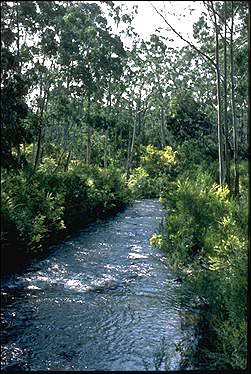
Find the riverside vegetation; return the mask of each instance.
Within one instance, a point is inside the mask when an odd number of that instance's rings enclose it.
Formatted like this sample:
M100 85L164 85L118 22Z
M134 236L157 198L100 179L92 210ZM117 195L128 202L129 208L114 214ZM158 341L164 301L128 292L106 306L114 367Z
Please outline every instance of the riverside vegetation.
M190 163L187 144L184 143L180 153L180 160L176 162L179 169L179 162L182 167L168 187L161 195L161 200L167 212L166 219L161 232L154 234L151 240L151 245L160 247L166 254L167 262L183 282L184 286L193 291L195 296L199 296L198 304L200 309L199 342L197 350L193 352L184 341L179 348L183 354L183 363L185 367L193 364L196 368L217 370L222 369L245 369L247 364L247 301L248 279L247 267L248 261L248 238L247 234L248 220L248 191L247 162L242 162L240 170L240 189L241 193L238 202L231 196L228 188L219 186L215 181L216 170L214 162L208 158L201 164L201 154L196 163ZM192 150L195 151L195 144L193 144Z
M203 369L244 369L247 363L247 276L248 252L247 223L248 219L247 126L247 48L248 8L245 2L230 1L204 2L205 11L193 26L197 47L187 40L169 23L168 18L153 5L164 21L168 29L186 42L186 46L176 49L171 47L171 38L162 36L160 29L145 42L135 31L132 22L137 13L137 6L130 10L111 1L92 3L83 2L23 1L25 2L1 2L1 150L2 164L1 187L1 253L3 273L20 269L31 260L44 256L49 245L63 239L73 231L92 221L122 209L125 205L138 198L160 198L166 212L166 218L160 232L153 235L150 245L160 247L165 254L168 264L188 288L198 297L201 312L199 345L196 354L181 342L179 348L182 353L183 365ZM120 34L114 34L108 24L108 15L120 28ZM129 47L123 43L124 35L132 41Z
M130 201L130 194L120 173L115 169L103 169L96 167L83 166L67 172L52 174L48 170L35 172L29 168L10 174L3 170L2 177L2 271L5 272L15 268L43 254L48 245L61 239L71 232L94 220L122 209L124 205Z

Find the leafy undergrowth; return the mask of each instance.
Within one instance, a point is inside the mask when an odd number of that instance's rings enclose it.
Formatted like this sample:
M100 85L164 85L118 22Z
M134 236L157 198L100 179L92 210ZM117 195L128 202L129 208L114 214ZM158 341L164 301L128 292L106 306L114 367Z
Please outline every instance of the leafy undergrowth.
M95 167L84 167L69 172L51 173L44 171L35 172L28 169L11 174L3 170L2 177L1 235L2 249L1 253L2 259L2 271L4 272L22 265L30 259L39 257L50 244L64 238L69 232L74 231L86 224L122 209L130 200L130 194L123 176L117 169L106 169Z
M166 146L163 150L159 150L151 145L149 145L145 147L144 146L142 154L140 158L140 162L138 167L134 169L128 180L128 186L134 198L155 198L159 197L161 193L169 184L170 179L173 175L176 162L176 152L170 146Z
M200 299L199 304L201 308L200 335L198 349L193 353L185 343L181 349L184 359L184 366L192 365L197 369L245 369L247 362L247 292L248 242L247 233L248 221L247 172L245 165L241 165L241 194L239 200L232 198L227 187L221 187L215 183L213 176L199 168L195 171L191 171L192 178L188 177L189 173L181 174L170 183L168 190L162 193L161 200L167 212L167 216L161 233L152 235L151 245L160 247L166 254L168 263L184 282L185 287L189 287Z

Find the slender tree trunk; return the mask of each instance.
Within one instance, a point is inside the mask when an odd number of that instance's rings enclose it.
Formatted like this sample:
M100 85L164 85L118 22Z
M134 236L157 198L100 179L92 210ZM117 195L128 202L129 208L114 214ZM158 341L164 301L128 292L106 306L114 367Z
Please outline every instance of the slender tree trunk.
M89 165L90 165L91 159L91 129L89 124L88 123L87 130L87 141L86 158L86 164Z
M17 68L18 74L21 74L21 67L20 50L20 34L19 17L19 7L20 5L18 1L16 4L16 17L17 35L17 41L16 39L17 47ZM16 148L17 152L17 160L18 164L20 164L21 158L21 153L20 144L18 144Z
M87 140L86 157L86 164L89 165L90 165L91 159L91 135L90 118L90 96L88 96L87 111Z
M136 111L136 117L137 125L136 129L137 127L137 132L138 136L140 136L142 123L142 112L141 108L142 108L141 98L141 94L140 92L140 96L137 102Z
M47 108L49 96L50 83L49 81L47 87L44 91L44 96L42 101L42 105L41 105L39 118L38 129L38 138L37 143L35 160L34 165L34 170L36 170L39 164L40 160L40 156L42 139L42 135L43 119L44 112ZM42 78L41 76L40 89L40 100L42 96L43 83L42 82ZM42 64L44 67L45 61L45 57L43 57L43 61ZM54 66L54 62L52 62L51 67Z
M130 150L130 162L129 164L131 168L131 164L134 148L136 135L137 123L137 119L135 119L134 122L132 137L131 145Z
M34 168L34 170L36 170L41 160L41 154L42 136L43 120L43 116L45 109L47 106L49 94L49 86L44 94L44 96L40 112L39 124L38 129L38 136L36 154Z
M213 13L214 18L215 32L215 61L216 69L217 91L217 117L218 139L218 148L219 170L219 184L222 185L224 184L224 178L223 157L223 136L222 125L221 116L222 112L221 97L220 75L219 54L219 35L217 22L216 18L216 14L214 8L213 3L211 0L211 5Z
M131 163L132 163L134 147L135 143L136 127L136 123L137 123L135 119L134 123L132 136L129 153L127 168L127 177L128 179L131 168Z
M108 126L105 131L105 135L104 150L104 168L107 168L108 164L107 156L108 154Z
M21 67L20 50L20 34L19 17L19 8L20 4L18 1L16 4L16 15L17 37L17 69L19 74L21 74Z
M225 34L224 37L224 119L225 139L225 152L226 172L226 182L229 187L230 191L231 190L230 171L230 165L229 148L230 150L229 141L229 130L228 126L227 109L227 39L226 41L227 35L227 8L226 10L227 4L225 0L224 9L224 18L225 22L224 29Z
M45 148L44 149L44 144L41 145L41 150L39 160L39 164L42 163L42 159L43 159Z
M165 136L164 121L164 108L165 107L161 106L161 146L163 150L165 146Z
M224 178L223 159L223 135L222 131L221 114L221 101L220 82L220 73L219 68L218 66L216 71L217 85L217 118L218 138L218 148L219 168L219 184L222 185L224 184Z
M37 168L39 163L39 159L41 150L42 134L42 124L39 124L38 133L37 143L36 152L34 168L35 171Z
M69 165L71 157L71 150L70 150L67 157L64 169L64 172L67 172L68 170Z
M128 148L128 153L126 167L126 179L130 178L129 177L130 172L131 168L132 159L134 147L136 131L136 120L132 121L134 122L132 134L131 141L129 137ZM133 119L132 112L132 108L130 108L130 117L129 121L130 123Z
M239 174L238 155L238 151L237 130L236 111L235 94L234 73L233 47L233 37L234 21L233 0L232 2L232 8L231 6L232 14L231 30L230 43L230 63L231 85L231 97L232 117L233 137L234 159L234 194L237 198L239 195Z
M240 106L239 111L240 112L239 119L238 124L239 122L240 134L240 143L245 143L246 139L245 140L246 136L244 128L244 111L243 106ZM237 114L237 110L236 108L236 112Z
M130 152L131 138L129 133L128 145L127 152L126 166L125 169L126 175L126 179L130 178L129 177L129 166Z
M110 71L108 87L108 93L107 102L105 126L106 126L105 133L104 152L104 168L107 168L108 166L108 144L109 128L110 124L111 108L112 103L111 98L111 71ZM109 56L109 64L110 62L111 56Z
M33 143L32 152L31 161L33 166L35 165L36 151L37 153L36 147L37 149L37 143L35 142Z

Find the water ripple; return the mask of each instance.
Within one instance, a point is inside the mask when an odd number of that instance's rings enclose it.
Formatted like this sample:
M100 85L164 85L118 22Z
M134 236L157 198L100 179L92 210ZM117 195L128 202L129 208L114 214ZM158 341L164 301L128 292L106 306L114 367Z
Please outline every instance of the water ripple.
M3 328L2 341L2 367L12 370L137 370L154 369L154 358L162 338L169 342L168 351L170 357L169 370L179 369L179 355L175 349L175 345L183 335L186 327L182 320L181 312L185 307L181 304L178 292L180 285L174 281L174 277L166 265L164 256L158 251L151 252L149 241L150 237L158 228L163 216L162 208L156 200L138 201L123 212L108 220L88 226L69 240L53 248L50 256L44 260L33 264L22 274L10 277L2 286L2 324Z

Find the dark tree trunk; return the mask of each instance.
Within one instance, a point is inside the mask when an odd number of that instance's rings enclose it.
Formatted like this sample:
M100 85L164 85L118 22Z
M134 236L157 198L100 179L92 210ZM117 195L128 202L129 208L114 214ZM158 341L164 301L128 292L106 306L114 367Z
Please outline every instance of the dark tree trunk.
M104 151L104 168L107 168L108 164L107 155L108 157L108 126L105 131L105 136Z
M42 136L42 124L40 124L38 130L37 146L36 151L35 162L34 166L34 170L36 170L39 164L40 154L41 150Z
M68 170L69 165L71 157L71 150L70 150L67 157L64 169L64 172L67 172Z

